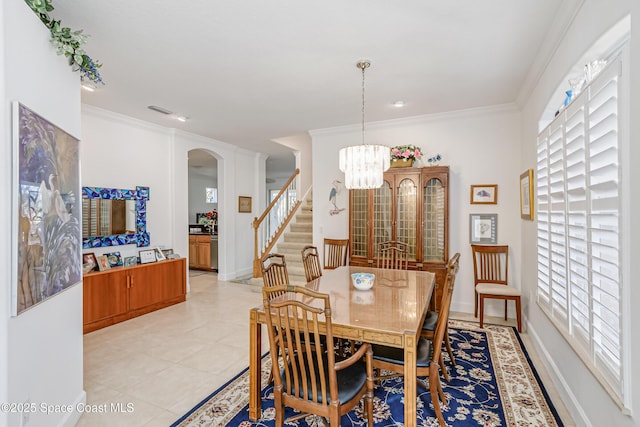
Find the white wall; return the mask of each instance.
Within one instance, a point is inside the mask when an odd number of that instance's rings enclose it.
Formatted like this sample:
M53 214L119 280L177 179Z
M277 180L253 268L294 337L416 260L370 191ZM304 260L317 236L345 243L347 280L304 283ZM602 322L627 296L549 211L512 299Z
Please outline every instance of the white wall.
M16 165L12 164L11 101L19 101L74 136L80 138L80 94L79 75L72 72L65 57L57 56L50 43L50 33L23 1L4 1L0 6L2 51L0 69L2 99L0 127L2 132L0 187L6 200L0 213L0 226L4 230L0 253L0 266L4 279L0 292L0 402L25 402L74 405L86 399L83 386L82 295L82 285L76 285L13 318L9 317L11 290L11 270L14 264L10 241L12 204L8 202L12 193L11 174ZM73 425L79 414L56 413L47 415L37 411L29 416L29 427L64 425ZM20 426L20 415L0 411L0 425Z
M552 374L563 400L578 425L591 426L614 426L619 427L640 425L637 414L640 409L640 394L637 389L640 385L640 367L637 362L640 348L637 332L634 339L626 340L625 344L628 351L629 369L624 376L625 382L633 388L631 410L636 416L625 415L609 396L536 304L532 302L527 309L528 331L536 339L539 352L546 357L545 363ZM523 108L523 128L521 169L535 166L536 137L538 132L538 122L548 101L558 86L564 83L564 77L597 39L627 13L632 12L632 21L640 17L638 2L629 0L606 1L586 0L564 37L551 61L545 64L545 70ZM521 255L522 265L522 282L525 293L535 295L536 275L535 222L522 222L520 231L523 242ZM640 125L637 119L637 110L640 105L640 78L637 73L640 68L640 31L637 26L632 28L631 53L631 99L632 123L630 131L631 141L640 134ZM638 188L629 184L640 182L638 167L626 171L622 178L624 183L633 194L628 194L625 199L634 214L640 210ZM640 229L637 222L632 223L628 236L630 244L629 253L625 254L627 260L637 260L640 255ZM640 302L640 292L633 281L624 285L629 288L624 303L633 308ZM629 151L622 156L631 165L637 164L640 159L637 143L633 142ZM640 267L637 262L627 266L632 279L640 276ZM640 311L630 309L630 325L638 325L640 321ZM621 129L621 134L625 133L627 129Z
M520 255L519 175L523 172L519 163L520 153L520 113L512 106L495 107L365 124L367 144L394 145L413 144L422 148L425 155L417 166L423 165L427 158L439 153L443 159L440 164L450 166L450 256L457 252L461 252L461 264L458 281L461 285L456 288L452 303L452 311L473 312L474 301L473 280L473 268L469 238L469 213L498 213L498 243L511 245L510 276L516 280L514 285L518 286ZM338 150L346 146L360 143L360 128L356 126L311 131L314 164L313 183L314 187L313 236L314 244L321 246L324 238L346 238L348 234L348 190L344 189L338 196L338 208L347 208L338 215L328 215L332 206L328 200L333 180L338 179L344 182L344 174L338 169ZM498 184L498 205L469 205L471 184ZM499 301L489 301L486 307L489 313L503 313L503 304ZM510 305L510 316L516 316Z
M290 137L276 139L274 141L290 148L294 150L294 155L296 159L296 168L300 169L300 173L297 187L300 191L298 197L300 198L304 196L312 185L313 161L312 155L311 138L308 133L303 134ZM267 185L271 188L275 188L275 184ZM286 180L277 188L280 189Z

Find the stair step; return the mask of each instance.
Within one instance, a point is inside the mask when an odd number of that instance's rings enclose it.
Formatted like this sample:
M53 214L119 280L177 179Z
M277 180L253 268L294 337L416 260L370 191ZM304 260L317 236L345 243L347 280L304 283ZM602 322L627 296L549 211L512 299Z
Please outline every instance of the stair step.
M284 241L287 242L304 242L308 244L313 241L312 240L312 233L310 232L295 232L291 231L293 232L288 232L284 233Z
M304 212L304 211L299 213L295 216L296 222L306 222L304 223L312 222L312 218L313 218L312 212Z
M303 222L299 223L292 223L290 228L292 232L303 232L312 233L312 223L310 222Z

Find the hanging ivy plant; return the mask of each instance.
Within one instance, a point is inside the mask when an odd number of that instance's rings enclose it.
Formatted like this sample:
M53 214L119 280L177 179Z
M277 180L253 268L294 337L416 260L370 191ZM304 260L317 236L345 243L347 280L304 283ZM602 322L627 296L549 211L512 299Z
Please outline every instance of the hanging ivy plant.
M81 47L82 44L86 43L87 37L82 30L73 31L68 27L61 27L61 20L53 20L48 13L54 10L50 0L24 0L27 4L39 17L41 21L50 31L52 37L51 41L55 48L58 55L64 54L68 59L73 71L80 71L82 80L89 80L95 83L105 84L102 79L98 70L102 65L99 61L94 61Z

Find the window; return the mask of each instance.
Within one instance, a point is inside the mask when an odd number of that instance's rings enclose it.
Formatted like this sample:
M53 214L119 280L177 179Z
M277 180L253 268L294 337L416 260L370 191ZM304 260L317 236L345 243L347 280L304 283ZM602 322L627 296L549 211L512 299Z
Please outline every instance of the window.
M621 242L621 216L622 196L621 192L620 119L624 103L619 100L626 95L620 90L621 62L619 58L614 60L539 134L537 146L537 270L538 281L537 296L538 304L558 328L598 379L619 402L626 401L623 381L624 363L622 299L623 285Z
M217 188L214 188L206 187L206 203L217 203Z

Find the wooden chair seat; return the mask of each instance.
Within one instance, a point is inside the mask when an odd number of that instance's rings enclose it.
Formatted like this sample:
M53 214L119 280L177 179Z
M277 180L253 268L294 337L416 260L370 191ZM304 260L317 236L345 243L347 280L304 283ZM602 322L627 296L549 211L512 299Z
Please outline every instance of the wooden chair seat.
M486 283L481 283L476 286L476 292L483 294L494 295L517 296L521 296L521 291L513 287L507 285L503 285Z

